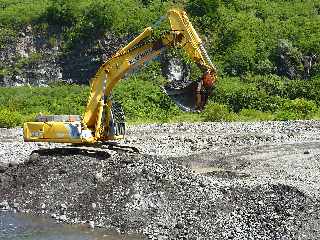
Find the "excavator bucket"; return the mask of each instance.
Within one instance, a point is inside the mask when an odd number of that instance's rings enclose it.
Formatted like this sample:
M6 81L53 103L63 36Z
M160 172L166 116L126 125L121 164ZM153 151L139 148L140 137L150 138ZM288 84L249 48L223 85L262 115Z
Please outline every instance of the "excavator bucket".
M167 84L163 88L165 92L177 105L181 110L188 112L202 111L206 104L209 96L211 95L214 83L214 78L210 72L205 72L202 77L199 81L188 81L187 83L184 81L174 81Z
M179 108L184 111L188 112L192 112L197 111L197 99L196 95L197 87L197 82L190 82L189 84L181 88L179 88L173 87L169 84L163 87L164 90L166 94L170 97L172 101L174 101Z

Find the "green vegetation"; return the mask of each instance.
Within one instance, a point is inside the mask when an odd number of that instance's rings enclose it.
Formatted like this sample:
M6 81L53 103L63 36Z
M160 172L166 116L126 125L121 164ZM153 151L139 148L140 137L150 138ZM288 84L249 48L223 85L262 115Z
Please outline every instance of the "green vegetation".
M311 94L302 93L305 98L296 98L296 88L292 88L292 81L272 76L256 77L262 82L254 83L254 77L247 78L245 82L239 78L224 78L220 80L205 110L201 113L185 113L179 110L175 105L152 80L148 79L149 75L143 72L122 81L114 92L114 100L121 102L126 114L126 121L132 124L150 122L211 121L241 121L274 120L315 119L320 119L319 105L320 80L302 81L300 87L308 90ZM57 85L49 87L30 87L0 88L0 127L10 127L20 125L25 121L31 121L38 113L51 114L83 114L89 93L89 86L67 85ZM271 85L263 84L263 80L278 87L268 91Z
M14 127L22 123L23 118L21 114L19 112L11 111L5 108L1 108L0 111L0 127L4 127L8 128L10 127Z
M5 88L0 88L0 127L10 127L20 125L25 121L29 121L33 119L40 113L63 114L78 114L82 112L84 108L88 94L88 87L72 85L68 86L44 87L35 88L29 87Z
M59 26L64 34L66 49L72 48L75 44L94 39L106 32L112 32L118 35L135 34L147 26L157 26L156 22L160 17L165 15L167 9L173 6L186 9L190 17L202 34L206 36L206 46L222 74L238 76L248 73L261 74L277 74L293 78L310 78L320 74L319 56L320 52L320 19L319 15L320 9L320 0L310 0L304 1L294 0L290 1L274 0L270 1L260 0L171 0L23 0L0 0L0 26L13 29L30 24L38 26ZM311 62L311 68L307 70L304 64L304 60Z
M4 26L20 27L35 22L45 13L47 8L49 4L49 0L0 0L0 24Z
M58 27L62 33L65 54L86 41L93 41L107 32L112 32L118 36L135 35L147 26L155 26L160 33L166 23L157 24L157 20L172 6L177 6L186 10L204 41L209 53L219 70L219 81L206 109L202 114L191 114L183 113L163 94L157 85L163 80L158 66L154 65L122 82L114 93L114 98L122 102L129 122L216 121L288 120L295 119L320 119L320 0L301 1L297 0L286 1L278 0L267 1L261 0L105 0L0 0L0 49L18 36L18 30L30 24L43 31L52 27ZM59 114L82 113L86 103L89 87L72 85L46 88L35 88L25 87L0 89L0 126L15 126L41 112ZM17 69L0 68L0 79L11 71L19 71L19 66L23 67L41 59L41 55L35 54L27 59L17 59ZM56 43L56 37L52 35L49 42L53 47ZM192 78L198 77L198 72L192 71Z

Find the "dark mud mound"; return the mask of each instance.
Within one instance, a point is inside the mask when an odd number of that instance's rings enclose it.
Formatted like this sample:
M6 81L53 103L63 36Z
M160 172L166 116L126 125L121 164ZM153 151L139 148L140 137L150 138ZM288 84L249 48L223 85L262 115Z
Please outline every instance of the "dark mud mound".
M0 175L0 202L8 201L10 207L18 210L51 215L60 221L72 223L90 223L90 225L104 227L122 232L136 232L141 233L149 239L318 239L320 235L318 231L320 214L317 202L292 187L276 184L258 182L253 179L228 179L211 176L194 175L189 169L178 164L172 159L144 155L125 153L90 151L75 149L52 149L39 151L32 154L29 160L22 165L12 166Z

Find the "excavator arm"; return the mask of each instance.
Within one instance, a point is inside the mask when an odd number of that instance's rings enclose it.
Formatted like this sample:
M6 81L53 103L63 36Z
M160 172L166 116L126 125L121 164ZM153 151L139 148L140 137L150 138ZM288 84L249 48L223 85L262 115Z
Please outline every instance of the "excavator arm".
M81 143L94 143L100 141L106 141L124 137L122 133L116 133L114 130L114 114L112 110L112 91L118 82L132 71L161 54L165 49L174 47L183 48L189 56L203 71L203 76L199 83L192 83L192 87L188 87L184 89L173 89L169 87L164 88L166 92L182 109L189 110L201 110L204 104L198 96L204 88L210 88L216 82L216 70L204 48L201 40L189 20L185 12L174 9L168 11L168 18L172 29L154 41L153 36L153 29L149 26L138 36L123 48L119 50L99 68L96 74L91 80L91 91L85 113L79 127L77 122L79 131L71 136L70 129L75 124L67 121L61 122L48 122L26 123L24 127L25 141L43 141ZM184 99L181 101L180 95L183 95ZM190 105L190 98L192 103L192 107L186 105ZM40 133L35 133L35 127Z

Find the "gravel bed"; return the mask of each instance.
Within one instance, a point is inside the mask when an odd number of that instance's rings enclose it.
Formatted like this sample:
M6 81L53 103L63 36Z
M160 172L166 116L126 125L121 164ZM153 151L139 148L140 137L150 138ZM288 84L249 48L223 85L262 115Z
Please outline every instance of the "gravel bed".
M144 154L176 157L213 150L227 148L232 151L232 149L238 146L248 146L260 144L292 143L299 142L320 141L320 121L288 121L278 122L271 121L267 122L257 122L253 123L235 122L229 123L225 122L217 123L189 123L167 124L158 124L131 126L128 126L126 140L120 142L120 144L126 144L135 146ZM23 143L23 132L21 128L16 128L10 129L0 128L0 162L7 163L17 163L25 161L34 149L61 147L65 145L54 143Z
M135 232L140 234L146 239L320 239L320 121L294 121L290 122L229 123L166 124L158 125L131 126L128 130L128 138L120 143L140 148L140 154L108 150L103 151L72 148L67 149L61 145L22 143L20 129L1 130L4 141L1 141L2 163L12 162L13 157L22 164L11 164L0 170L0 208L49 215L59 221L70 223L84 223L91 227L102 227L125 233Z

